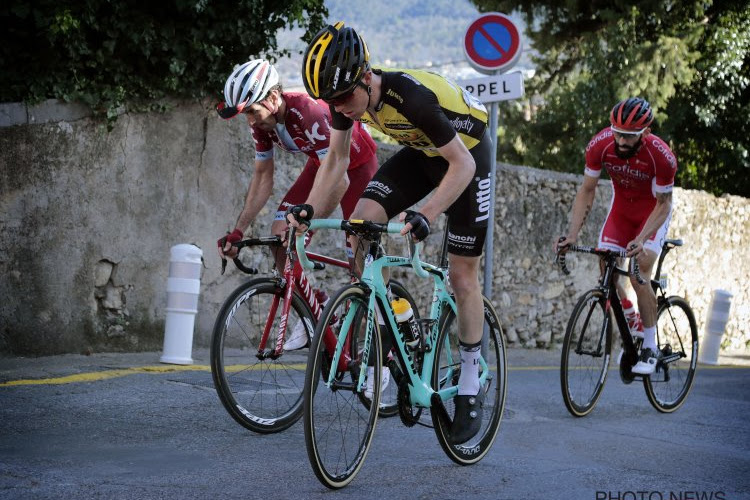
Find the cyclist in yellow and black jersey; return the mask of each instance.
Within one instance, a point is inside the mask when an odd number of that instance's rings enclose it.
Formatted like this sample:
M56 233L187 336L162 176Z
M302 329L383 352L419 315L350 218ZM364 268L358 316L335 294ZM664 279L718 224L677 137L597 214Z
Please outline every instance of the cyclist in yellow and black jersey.
M412 70L387 70L373 69L373 73L381 77L381 100L375 107L375 116L365 114L358 120L379 130L402 145L421 150L428 156L439 156L438 146L446 145L457 134L467 148L471 149L479 143L484 135L488 116L485 106L461 87L437 74L428 71ZM334 128L338 122L343 130L349 127L352 121L340 114L335 114L333 118Z
M352 218L385 222L399 214L405 225L403 235L410 231L418 242L429 235L431 222L444 212L448 214L448 248L450 263L450 281L457 300L461 364L451 437L455 444L466 442L479 431L482 417L482 396L479 392L479 361L483 319L483 304L478 275L489 215L491 143L486 127L487 113L483 105L452 82L432 72L411 70L374 70L370 67L368 47L355 30L340 22L319 32L309 45L304 56L302 77L308 94L328 102L331 112L331 135L328 155L333 157L331 175L316 180L305 204L292 207L287 216L290 224L304 226L314 214L325 217L336 205L340 192L335 181L344 178L349 154L349 146L354 120L362 121L394 138L404 146L380 167L355 207ZM418 212L408 209L430 194Z

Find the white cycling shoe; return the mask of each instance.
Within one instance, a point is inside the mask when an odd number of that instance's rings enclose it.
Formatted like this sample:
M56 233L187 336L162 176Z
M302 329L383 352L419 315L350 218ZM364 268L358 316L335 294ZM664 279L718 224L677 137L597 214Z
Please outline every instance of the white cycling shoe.
M368 399L372 399L373 393L373 385L374 367L368 367L367 379L366 386L364 394ZM381 374L381 382L380 393L382 394L385 389L388 385L390 381L390 370L386 367L382 367Z
M642 375L650 375L654 373L657 363L657 355L651 348L644 348L641 353L638 362L633 367L631 372Z
M289 336L284 344L283 349L287 351L297 350L308 346L309 340L305 326L304 321L301 319L296 323Z

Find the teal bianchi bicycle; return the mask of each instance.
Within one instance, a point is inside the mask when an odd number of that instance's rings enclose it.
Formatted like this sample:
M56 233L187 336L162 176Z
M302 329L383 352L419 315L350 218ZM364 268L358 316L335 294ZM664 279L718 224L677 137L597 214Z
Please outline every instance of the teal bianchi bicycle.
M445 230L439 267L426 263L419 259L419 248L407 234L409 257L385 255L381 242L383 233L398 233L405 225L398 223L381 224L362 220L315 219L308 229L341 229L367 243L363 273L359 282L345 286L334 294L317 322L308 360L304 390L303 419L308 458L317 477L327 487L337 489L348 485L361 468L371 443L378 416L382 371L373 367L388 366L392 383L398 386L398 411L403 423L409 428L418 423L433 427L440 445L449 458L461 465L475 464L488 453L497 436L505 402L507 378L505 342L497 314L489 300L484 298L484 332L480 363L482 427L475 437L463 444L452 444L450 431L460 369L456 304L448 289L447 234ZM416 320L418 338L409 338L399 327L382 271L390 267L410 268L421 278L432 278L434 285L430 315ZM304 252L303 234L297 234L297 255L303 267L310 269L313 265ZM431 425L420 421L423 411L431 416ZM332 331L336 340L335 346L328 345Z

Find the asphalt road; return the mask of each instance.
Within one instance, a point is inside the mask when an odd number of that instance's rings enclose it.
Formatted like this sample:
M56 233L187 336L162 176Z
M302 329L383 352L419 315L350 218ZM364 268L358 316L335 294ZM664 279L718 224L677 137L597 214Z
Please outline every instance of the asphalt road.
M681 500L750 498L750 359L739 357L720 360L737 366L700 366L693 389L685 405L672 415L659 414L649 405L641 383L625 386L613 370L594 413L579 420L568 415L560 395L557 351L509 350L508 400L498 439L486 458L472 467L457 466L444 455L429 427L405 428L397 417L379 420L373 446L360 473L347 488L333 493L318 482L308 464L301 422L276 435L259 435L243 429L227 415L214 392L205 352L193 352L194 366L159 365L159 353L59 356L34 359L0 358L0 499L285 499L502 499Z

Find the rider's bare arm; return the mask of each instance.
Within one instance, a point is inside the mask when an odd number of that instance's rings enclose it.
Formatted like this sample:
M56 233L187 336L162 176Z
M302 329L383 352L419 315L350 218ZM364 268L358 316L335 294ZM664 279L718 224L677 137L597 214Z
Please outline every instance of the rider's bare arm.
M321 218L326 217L332 213L347 190L349 183L347 172L350 161L349 155L352 132L352 128L345 130L339 130L331 128L329 151L322 161L317 173L313 186L305 203L311 205L314 209L316 217Z
M586 219L592 208L595 197L596 188L598 183L598 177L584 175L584 179L577 193L571 212L568 232L566 236L566 240L571 243L575 242L580 231L583 226Z
M268 201L272 193L274 182L273 178L274 170L274 159L264 159L260 160L256 159L254 173L247 191L243 209L237 220L236 227L244 232L251 222L256 218L258 214Z
M642 230L638 236L632 241L642 247L643 243L655 233L665 222L672 208L672 192L656 193L656 204L654 208L646 221Z

